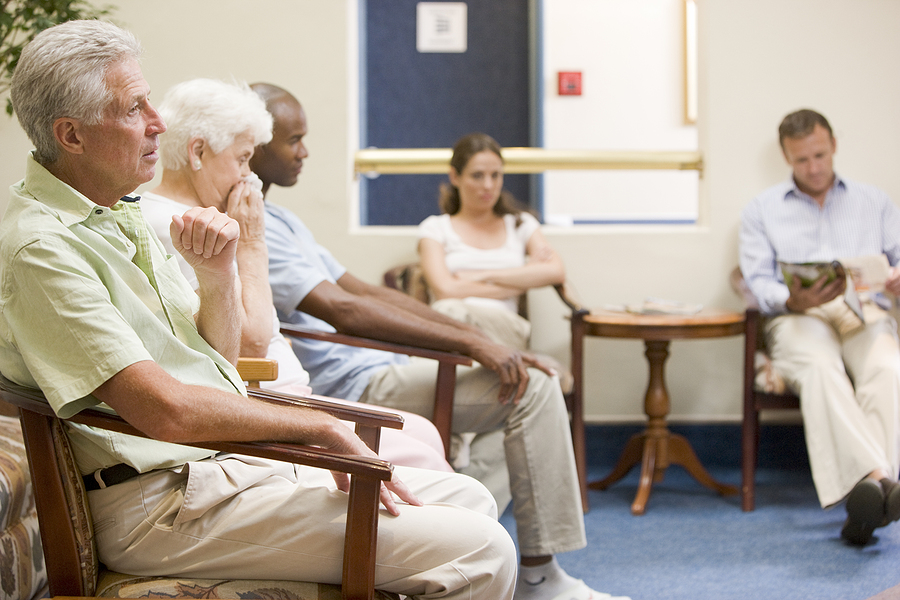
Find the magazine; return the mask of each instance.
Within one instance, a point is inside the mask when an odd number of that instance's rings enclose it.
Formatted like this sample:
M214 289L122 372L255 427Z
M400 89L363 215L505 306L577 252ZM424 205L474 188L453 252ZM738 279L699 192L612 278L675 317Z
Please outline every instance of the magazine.
M847 304L860 319L865 322L861 306L862 300L873 294L884 291L886 281L891 273L887 257L883 254L846 258L827 262L793 263L778 262L786 285L790 286L794 277L798 277L804 287L809 287L822 277L826 277L826 284L832 282L841 272L848 279L844 299Z
M658 298L646 298L642 303L625 305L626 312L637 314L648 314L692 315L699 313L703 308L701 304L693 304Z

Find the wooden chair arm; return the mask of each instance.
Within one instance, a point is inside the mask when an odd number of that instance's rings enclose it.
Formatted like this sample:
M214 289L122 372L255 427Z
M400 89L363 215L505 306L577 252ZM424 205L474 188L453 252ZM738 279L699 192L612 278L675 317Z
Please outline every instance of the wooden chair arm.
M404 418L397 414L371 408L363 404L349 405L330 401L324 397L310 397L286 394L265 389L248 389L248 396L257 399L275 404L279 404L309 408L323 411L339 419L369 426L385 427L393 429L402 429L404 425Z
M436 389L432 421L440 434L444 445L445 454L449 456L452 426L452 416L454 399L455 371L457 365L471 366L473 362L471 358L460 354L422 348L337 333L316 331L290 324L281 323L281 333L288 336L342 344L349 346L376 349L401 354L426 358L438 361ZM363 439L369 443L367 439L358 431Z
M239 357L237 369L242 380L248 382L248 396L266 401L322 410L340 419L354 422L360 425L402 429L404 421L399 415L390 414L365 408L359 408L329 401L325 397L316 398L286 394L269 390L261 390L259 383L263 381L275 381L278 377L278 363L276 359Z
M560 299L573 313L582 314L589 314L589 309L585 308L583 304L578 297L573 287L567 282L562 282L564 283L553 285Z
M314 398L289 395L258 388L248 388L248 396L259 400L277 404L306 407L326 412L339 419L356 423L355 433L374 451L378 452L380 446L381 428L386 427L396 429L402 429L404 421L403 417L394 413L388 413L368 408L361 404L349 405L328 401L325 397Z
M319 331L305 328L290 324L281 323L281 333L288 336L337 343L350 346L381 350L398 354L421 357L455 365L471 366L473 362L471 358L460 354L399 344L344 334Z
M278 364L277 360L268 358L262 358L240 357L236 366L242 381L248 382L248 387L254 388L258 388L261 381L275 381L278 377Z
M198 442L185 445L224 452L230 452L289 462L344 472L385 481L391 479L392 465L386 461L366 457L341 455L319 448L294 444L263 442ZM57 417L40 391L18 385L0 376L0 397L5 401L22 409L49 417ZM150 438L116 414L96 409L86 409L66 420L73 422L144 438Z

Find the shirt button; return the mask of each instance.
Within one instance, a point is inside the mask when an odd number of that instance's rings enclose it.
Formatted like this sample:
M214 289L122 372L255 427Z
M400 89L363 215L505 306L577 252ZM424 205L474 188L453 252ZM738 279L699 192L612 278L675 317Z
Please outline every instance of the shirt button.
M96 209L95 212L96 215L102 215L103 213L102 209Z

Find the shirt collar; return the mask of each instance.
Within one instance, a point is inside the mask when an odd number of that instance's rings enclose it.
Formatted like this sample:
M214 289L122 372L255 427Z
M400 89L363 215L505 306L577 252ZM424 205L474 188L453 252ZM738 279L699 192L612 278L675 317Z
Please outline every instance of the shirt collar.
M810 197L798 188L792 174L786 182L784 199L792 198L805 199L810 199ZM826 202L834 190L846 190L846 183L836 171L834 174L835 178L833 183L826 196Z
M96 209L108 210L95 203L69 185L59 179L43 166L35 160L32 152L27 158L25 180L25 188L33 197L41 199L42 204L57 213L61 222L67 227L83 221ZM123 200L132 201L139 200L139 195L126 196Z

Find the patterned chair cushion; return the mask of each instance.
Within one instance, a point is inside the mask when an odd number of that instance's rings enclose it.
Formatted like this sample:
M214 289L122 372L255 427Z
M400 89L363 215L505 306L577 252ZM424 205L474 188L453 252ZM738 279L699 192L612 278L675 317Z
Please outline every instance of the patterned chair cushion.
M340 586L311 583L256 580L230 580L179 578L175 579L159 579L126 575L106 570L101 576L97 590L97 596L117 598L194 598L207 600L224 599L265 600L341 600ZM375 595L376 600L396 600L400 597L376 590Z
M26 600L46 595L47 579L29 470L18 419L13 417L0 416L0 600Z
M754 356L755 375L754 382L755 388L759 391L775 394L793 393L780 373L774 367L769 357L762 351L758 350Z

